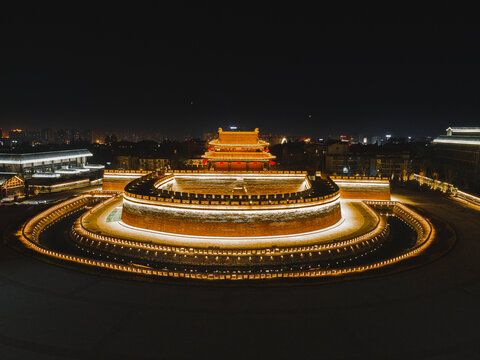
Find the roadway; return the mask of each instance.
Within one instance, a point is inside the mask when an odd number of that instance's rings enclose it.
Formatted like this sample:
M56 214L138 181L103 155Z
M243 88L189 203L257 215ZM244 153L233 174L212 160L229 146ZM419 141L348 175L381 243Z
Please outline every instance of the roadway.
M231 287L191 286L131 281L81 273L39 261L19 253L4 244L0 245L0 359L145 359L222 358L375 359L480 359L480 333L477 329L480 317L480 212L462 203L432 192L419 192L400 189L393 196L422 209L451 224L457 235L457 244L447 255L431 263L415 269L380 277L316 285L256 287ZM29 210L34 212L35 206L0 206L0 224L3 228Z

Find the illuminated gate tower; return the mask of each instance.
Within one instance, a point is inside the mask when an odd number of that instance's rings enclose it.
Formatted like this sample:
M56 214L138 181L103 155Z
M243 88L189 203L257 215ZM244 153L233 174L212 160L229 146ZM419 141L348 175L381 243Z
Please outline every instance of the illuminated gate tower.
M219 137L209 142L210 147L206 153L202 157L205 165L208 161L208 168L213 168L218 171L259 171L269 167L274 164L275 156L269 153L268 147L269 143L258 138L259 131L257 127L254 131L224 131L220 127L218 131Z

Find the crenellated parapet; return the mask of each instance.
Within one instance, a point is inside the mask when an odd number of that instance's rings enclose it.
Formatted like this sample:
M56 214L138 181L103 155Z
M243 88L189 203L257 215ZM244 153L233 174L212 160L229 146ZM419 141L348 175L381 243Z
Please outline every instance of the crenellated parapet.
M152 173L129 183L125 189L123 204L122 221L131 226L170 233L205 236L242 236L247 237L267 235L281 235L312 231L328 227L338 222L341 218L340 199L338 187L332 181L319 179L311 184L305 173L263 174L258 178L252 173L244 174L245 178L253 181L252 190L242 195L227 193L228 186L220 187L216 181L218 174L206 173L197 173L195 177L189 177L186 173L158 174ZM185 191L168 190L169 184L184 178L186 175L188 180ZM277 193L255 193L256 180L269 184L269 191L274 192L277 188ZM282 192L282 188L292 188L292 179L298 190L293 192ZM240 174L229 173L227 179L239 181ZM213 182L212 187L199 187L209 182ZM200 189L199 193L187 189ZM228 182L221 176L220 182Z

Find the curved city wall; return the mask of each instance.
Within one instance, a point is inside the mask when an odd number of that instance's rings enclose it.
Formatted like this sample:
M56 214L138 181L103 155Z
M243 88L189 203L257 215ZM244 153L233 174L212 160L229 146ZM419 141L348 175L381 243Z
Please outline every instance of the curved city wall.
M197 208L185 207L174 207L163 204L151 205L150 201L124 198L122 217L124 223L131 226L170 233L186 235L209 236L250 237L259 236L286 235L314 231L334 225L341 219L341 212L338 194L336 197L316 203L307 203L298 208L289 208L288 205L276 206L269 205L252 208L247 206L243 208L231 206L220 209L215 206L206 206Z

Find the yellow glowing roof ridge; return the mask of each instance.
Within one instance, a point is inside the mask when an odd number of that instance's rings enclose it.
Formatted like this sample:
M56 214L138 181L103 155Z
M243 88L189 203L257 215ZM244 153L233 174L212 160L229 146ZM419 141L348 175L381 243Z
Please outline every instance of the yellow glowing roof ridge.
M257 142L253 142L249 143L245 142L246 143L224 143L220 142L220 139L215 139L209 142L209 144L213 146L224 147L237 147L241 146L250 147L256 147L260 148L269 146L270 144L267 142L263 140L258 139Z
M241 145L250 146L267 145L261 143L258 136L259 131L257 127L254 131L223 131L221 127L218 130L218 138L209 143L213 145L228 145L237 146Z
M228 133L243 134L258 134L260 129L256 128L252 131L225 131L221 128L219 128L218 131L220 133L225 133L230 134Z
M268 161L277 157L269 153L263 152L221 152L207 151L201 158L214 159L228 159L235 162L235 159L245 159L264 160Z

